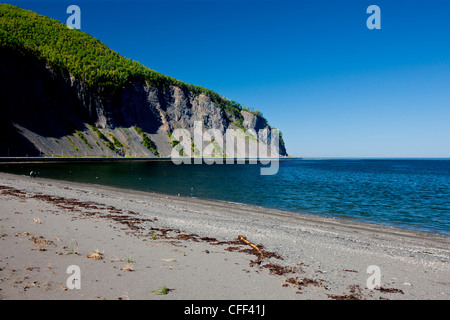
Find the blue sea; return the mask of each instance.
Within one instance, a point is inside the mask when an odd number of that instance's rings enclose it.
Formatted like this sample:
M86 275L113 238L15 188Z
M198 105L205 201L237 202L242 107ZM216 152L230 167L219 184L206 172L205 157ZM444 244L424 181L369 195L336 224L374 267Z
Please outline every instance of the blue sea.
M278 174L270 176L260 176L260 165L251 164L215 165L176 165L169 161L57 162L42 163L0 164L0 171L26 175L32 170L39 172L38 177L66 180L77 182L100 184L109 186L193 197L215 199L281 209L293 212L347 219L436 233L450 235L450 160L392 160L380 159L364 160L336 159L334 160L281 160Z

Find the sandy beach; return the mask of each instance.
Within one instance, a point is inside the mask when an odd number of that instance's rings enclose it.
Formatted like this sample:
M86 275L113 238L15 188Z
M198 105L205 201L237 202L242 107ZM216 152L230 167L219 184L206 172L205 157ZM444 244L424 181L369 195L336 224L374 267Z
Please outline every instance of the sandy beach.
M450 236L412 231L390 227L288 212L248 205L174 196L99 186L36 178L0 173L0 299L163 299L167 300L180 299L245 299L282 300L325 299L446 299L450 299ZM367 286L369 266L377 266L380 271L380 285L371 290ZM79 269L78 288L71 286L68 280L74 274L66 272L71 265Z

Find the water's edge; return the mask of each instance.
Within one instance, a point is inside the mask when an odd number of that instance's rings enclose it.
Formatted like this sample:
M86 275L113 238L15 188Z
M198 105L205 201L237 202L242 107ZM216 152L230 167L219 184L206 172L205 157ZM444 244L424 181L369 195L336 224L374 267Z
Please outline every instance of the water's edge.
M267 179L253 174L258 170L258 166L219 166L214 169L210 166L194 166L182 168L172 165L167 161L130 161L121 158L125 165L113 160L109 166L104 162L87 162L63 161L39 164L38 170L47 171L39 177L52 180L79 183L146 192L156 194L196 198L229 203L236 203L263 208L275 209L296 214L303 214L385 226L436 234L450 235L448 228L448 201L439 199L438 195L428 192L432 202L422 202L418 217L413 210L410 216L408 205L403 206L402 203L390 210L387 202L386 216L372 216L369 210L365 216L357 213L367 209L367 204L371 204L370 194L364 194L364 188L359 180L355 183L344 181L344 187L337 185L340 194L329 200L340 212L328 208L328 212L320 212L312 210L317 203L327 206L328 193L310 193L305 198L303 192L308 186L297 189L296 183L308 183L310 175L299 181L295 178L286 181L286 176L292 174L292 170L285 172L278 176ZM0 165L0 171L25 176L37 163L22 163L11 163ZM356 199L346 199L346 185L352 185L357 194L362 193L361 203ZM322 171L326 174L319 173L321 179L312 183L328 183L328 174L332 174L331 180L336 180L333 176L341 174L341 171ZM356 215L350 210L347 216L346 206L341 204L340 199L344 202L350 200L356 209ZM438 180L437 187L448 187L448 174L444 171L444 181ZM311 207L296 206L296 201L315 202ZM435 209L431 206L437 201L441 202L438 214L433 217ZM367 173L343 171L352 178L353 174L358 177ZM395 211L404 210L406 219L402 220L402 214ZM332 198L337 189L331 189L329 194ZM247 187L253 187L256 183L258 186L246 193ZM445 198L448 188L439 196ZM315 163L304 159L302 163ZM315 188L321 192L322 184ZM400 183L400 188L406 185ZM162 167L156 163L163 163ZM447 170L447 163L443 169ZM428 219L435 219L429 223ZM441 229L435 227L440 225Z

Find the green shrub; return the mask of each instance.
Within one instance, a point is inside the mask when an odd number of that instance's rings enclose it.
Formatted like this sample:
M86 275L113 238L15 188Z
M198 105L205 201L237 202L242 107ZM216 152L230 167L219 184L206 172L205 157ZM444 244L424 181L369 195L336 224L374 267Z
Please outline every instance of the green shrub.
M114 152L120 154L118 155L123 155L123 151L119 149L117 149L113 143L96 127L92 125L90 125L91 129L96 133L98 137L102 142L105 146Z
M70 138L71 137L67 137L67 139L75 150L78 152L80 151L79 149Z
M113 134L109 133L109 136L113 139L113 143L115 147L120 148L124 148L124 146Z
M133 126L133 127L136 132L141 136L142 140L142 144L155 155L155 156L160 157L160 155L155 144L154 143L142 129L136 125Z
M75 131L78 136L89 148L93 149L92 145L89 143L83 133L77 130Z

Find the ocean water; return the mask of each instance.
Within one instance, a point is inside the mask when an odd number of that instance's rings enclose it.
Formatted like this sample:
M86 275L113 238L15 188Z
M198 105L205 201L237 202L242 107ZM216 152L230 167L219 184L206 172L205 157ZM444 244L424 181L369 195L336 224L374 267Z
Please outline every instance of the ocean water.
M450 235L450 160L285 160L280 162L278 174L271 176L260 176L260 165L249 164L219 165L176 165L169 161L137 161L44 163L0 164L0 171L26 175L32 170L39 172L40 177L99 184L131 189L243 203L287 210L295 212L319 215L387 225L441 234Z

